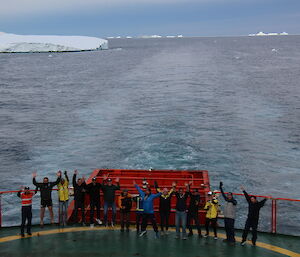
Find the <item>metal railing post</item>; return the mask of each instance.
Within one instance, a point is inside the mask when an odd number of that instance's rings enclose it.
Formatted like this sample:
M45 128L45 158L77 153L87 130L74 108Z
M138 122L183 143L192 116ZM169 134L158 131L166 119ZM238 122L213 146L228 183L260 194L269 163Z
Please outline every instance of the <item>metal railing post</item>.
M271 224L272 228L271 229L271 233L275 233L274 234L276 233L277 221L277 201L274 199L272 199L272 217Z
M2 226L2 207L1 198L2 194L0 192L0 229Z

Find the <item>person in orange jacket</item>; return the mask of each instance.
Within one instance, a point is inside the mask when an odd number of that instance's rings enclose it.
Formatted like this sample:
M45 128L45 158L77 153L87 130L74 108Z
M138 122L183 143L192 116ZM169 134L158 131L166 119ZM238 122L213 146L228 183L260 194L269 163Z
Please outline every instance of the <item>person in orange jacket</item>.
M122 193L121 194L118 199L118 205L120 209L120 214L121 228L121 232L124 232L124 227L126 223L126 231L129 232L130 222L130 212L132 205L132 198L127 189L123 189Z
M29 187L21 187L21 189L17 194L17 196L21 198L22 208L22 214L21 233L21 237L25 237L24 231L25 227L26 219L27 221L27 234L31 236L31 231L32 211L32 200L33 196L37 193L37 189L33 192L31 192Z

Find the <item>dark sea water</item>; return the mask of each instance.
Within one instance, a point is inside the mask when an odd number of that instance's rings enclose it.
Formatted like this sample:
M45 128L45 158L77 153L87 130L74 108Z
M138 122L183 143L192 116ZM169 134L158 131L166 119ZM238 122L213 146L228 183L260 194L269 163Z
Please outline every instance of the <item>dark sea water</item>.
M227 190L239 192L241 183L250 193L280 197L299 198L300 174L300 36L270 37L190 38L166 39L117 39L109 41L110 50L93 52L37 54L0 54L0 158L1 190L18 189L20 185L31 185L31 173L37 169L39 179L46 175L53 180L58 169L71 171L75 168L88 177L94 168L179 169L205 169L209 171L212 187L216 188L222 179ZM280 201L278 209L281 214L279 221L280 231L300 231L299 222L300 203L288 204ZM2 196L5 224L18 224L20 203L15 195ZM270 200L262 212L263 221L261 227L269 231L270 215ZM246 211L243 198L238 198L241 203L239 225L244 222ZM38 199L34 208L38 211Z

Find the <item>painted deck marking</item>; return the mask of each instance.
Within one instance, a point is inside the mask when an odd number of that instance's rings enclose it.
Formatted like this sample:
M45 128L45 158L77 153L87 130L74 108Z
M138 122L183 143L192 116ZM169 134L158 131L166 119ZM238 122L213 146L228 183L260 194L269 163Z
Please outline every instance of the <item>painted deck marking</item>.
M76 227L72 228L62 228L50 230L35 232L32 233L32 236L25 236L24 238L36 237L41 236L56 234L62 233L77 232L86 231L107 230L113 230L115 229L111 229L102 227L96 227L92 228L88 227ZM294 257L300 257L300 254L280 247L265 243L261 242L257 242L256 245L261 248L267 249L267 250L279 253L287 256ZM24 239L19 235L15 235L13 236L9 236L0 238L0 243L3 243L15 240L22 239ZM218 237L222 238L226 238L226 235L221 233L222 234L218 233ZM242 238L240 237L236 237L237 242L241 242ZM170 229L171 231L175 231L175 229ZM248 240L246 244L249 244Z

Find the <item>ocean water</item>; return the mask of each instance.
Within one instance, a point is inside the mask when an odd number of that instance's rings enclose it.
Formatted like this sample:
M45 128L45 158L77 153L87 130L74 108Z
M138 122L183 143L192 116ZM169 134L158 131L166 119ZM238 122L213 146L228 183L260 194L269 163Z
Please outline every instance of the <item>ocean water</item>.
M31 185L31 173L36 170L40 179L47 175L53 180L57 170L77 170L88 177L94 168L179 169L205 169L209 171L212 188L216 188L221 180L227 190L239 192L241 183L249 193L279 197L299 198L300 170L300 36L271 37L186 38L170 39L115 39L109 41L110 50L93 52L37 54L0 54L0 164L1 184L0 191L17 189L22 185ZM279 208L282 231L300 230L296 213L300 211L300 204L280 202ZM2 196L5 224L19 224L19 201L15 195ZM270 202L262 213L264 221L261 227L268 231L270 220ZM240 205L241 218L239 224L244 222L247 207Z

